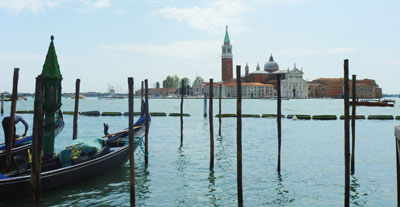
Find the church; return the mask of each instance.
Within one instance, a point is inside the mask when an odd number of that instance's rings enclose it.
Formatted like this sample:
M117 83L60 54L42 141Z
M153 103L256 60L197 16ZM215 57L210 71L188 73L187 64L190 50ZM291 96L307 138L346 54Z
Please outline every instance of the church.
M303 70L298 69L295 64L293 68L294 69L280 70L278 63L274 61L272 54L264 65L263 71L261 70L258 62L255 71L250 72L247 62L244 71L244 75L241 75L242 83L242 98L273 98L277 96L276 91L276 74L281 74L282 79L281 82L281 95L285 98L308 98L308 82L303 79ZM219 97L219 87L222 83L221 94L222 98L231 98L236 97L236 79L233 78L233 51L228 32L228 26L226 26L226 30L224 40L222 47L221 62L221 75L222 79L220 83L214 83L214 96ZM208 95L209 91L209 83L204 83L202 92Z

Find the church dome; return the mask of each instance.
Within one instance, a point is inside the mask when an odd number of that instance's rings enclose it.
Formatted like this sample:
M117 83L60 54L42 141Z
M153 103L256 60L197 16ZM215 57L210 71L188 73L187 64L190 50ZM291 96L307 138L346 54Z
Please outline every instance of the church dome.
M279 70L279 66L274 60L272 55L271 54L269 61L265 63L264 67L264 71L271 72L273 72Z

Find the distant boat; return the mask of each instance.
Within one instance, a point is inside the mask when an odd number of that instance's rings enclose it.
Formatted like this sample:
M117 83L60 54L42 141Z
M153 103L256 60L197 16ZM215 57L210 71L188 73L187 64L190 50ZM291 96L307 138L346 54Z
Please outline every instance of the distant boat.
M4 94L4 101L11 101L11 94ZM23 96L18 96L17 100L27 100L27 98ZM0 95L0 100L1 98L1 93Z
M268 97L264 96L266 97L259 97L258 99L275 100L277 100L277 97ZM289 100L289 98L285 97L281 97L281 100Z
M127 97L120 95L116 95L116 94L115 90L113 86L112 86L108 88L110 89L109 90L108 95L101 97L98 98L101 99L122 99L127 98Z
M394 100L388 100L385 99L381 100L366 100L356 101L356 106L367 106L384 107L393 107L395 102ZM352 101L350 101L349 104L352 105Z
M79 95L79 99L85 99L87 98L83 95ZM71 99L75 99L75 96L71 96Z

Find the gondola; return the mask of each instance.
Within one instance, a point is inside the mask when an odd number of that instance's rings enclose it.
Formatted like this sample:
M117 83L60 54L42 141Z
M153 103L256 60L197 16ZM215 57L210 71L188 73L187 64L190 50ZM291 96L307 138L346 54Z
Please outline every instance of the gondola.
M42 192L48 191L53 189L59 187L74 183L94 177L116 168L125 163L129 158L129 146L128 141L129 137L128 130L126 129L120 132L108 135L108 137L104 139L99 138L99 140L103 140L101 149L95 153L90 154L90 152L85 154L82 159L78 158L72 158L71 162L66 165L65 160L61 160L62 150L58 155L48 160L43 161L41 177L41 188ZM3 175L0 174L0 202L14 199L29 195L30 189L30 165L23 171L15 172ZM134 125L134 133L135 141L134 150L138 146L145 134L145 122L146 118L143 114ZM68 149L75 148L76 145L65 148ZM84 153L80 152L80 156Z
M12 157L20 157L16 155L28 156L27 155L28 153L28 149L31 149L32 145L32 136L27 136L20 139L16 140L15 146L12 150ZM64 126L63 114L62 113L60 109L56 118L56 123L55 134L56 136L63 130ZM4 169L6 164L6 158L7 152L5 144L3 143L4 144L0 144L0 169ZM11 161L12 166L15 166L15 159L12 163Z

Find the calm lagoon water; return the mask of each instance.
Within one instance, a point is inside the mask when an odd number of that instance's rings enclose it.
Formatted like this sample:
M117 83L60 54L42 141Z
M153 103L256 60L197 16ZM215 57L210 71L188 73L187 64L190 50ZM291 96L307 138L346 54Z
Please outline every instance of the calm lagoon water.
M243 118L243 186L245 206L342 206L344 198L344 133L342 120L330 121L298 120L282 119L282 145L281 176L276 173L277 143L276 120L265 118ZM236 206L236 118L226 118L222 119L222 137L218 136L218 119L214 118L215 150L215 168L213 173L209 169L209 130L208 119L203 119L203 99L189 99L184 101L184 112L192 115L184 119L184 145L179 149L180 135L180 117L153 117L149 137L149 166L145 169L143 153L138 149L135 154L136 172L137 206ZM394 125L400 125L400 121L357 120L356 125L356 173L351 179L351 206L396 206L396 178ZM78 184L67 186L42 195L41 206L129 206L129 163L125 165L109 173ZM333 114L338 116L343 114L343 100L327 99L310 99L308 100L283 100L282 105L282 114ZM109 123L111 132L127 128L128 117L91 117L79 116L78 137L82 139L93 139L103 135L103 122ZM96 110L126 112L128 108L128 100L108 100L89 98L80 101L80 111ZM276 100L243 100L243 113L259 114L276 112ZM150 112L179 112L180 99L150 99ZM65 115L65 128L56 140L56 150L60 150L71 142L73 116ZM379 108L357 107L357 114L364 115L385 114L400 115L399 98L394 108ZM236 100L227 99L222 102L223 108L222 113L236 113ZM17 110L29 110L33 108L33 99L17 102ZM22 199L17 201L0 204L0 206L30 206L30 199ZM66 111L73 111L74 100L64 98L62 109ZM22 115L31 126L33 115ZM218 113L218 100L214 100L214 113ZM135 100L135 110L139 111L139 100ZM10 111L10 103L5 104L6 113ZM24 126L20 125L17 131L22 134ZM0 137L4 137L1 129Z

